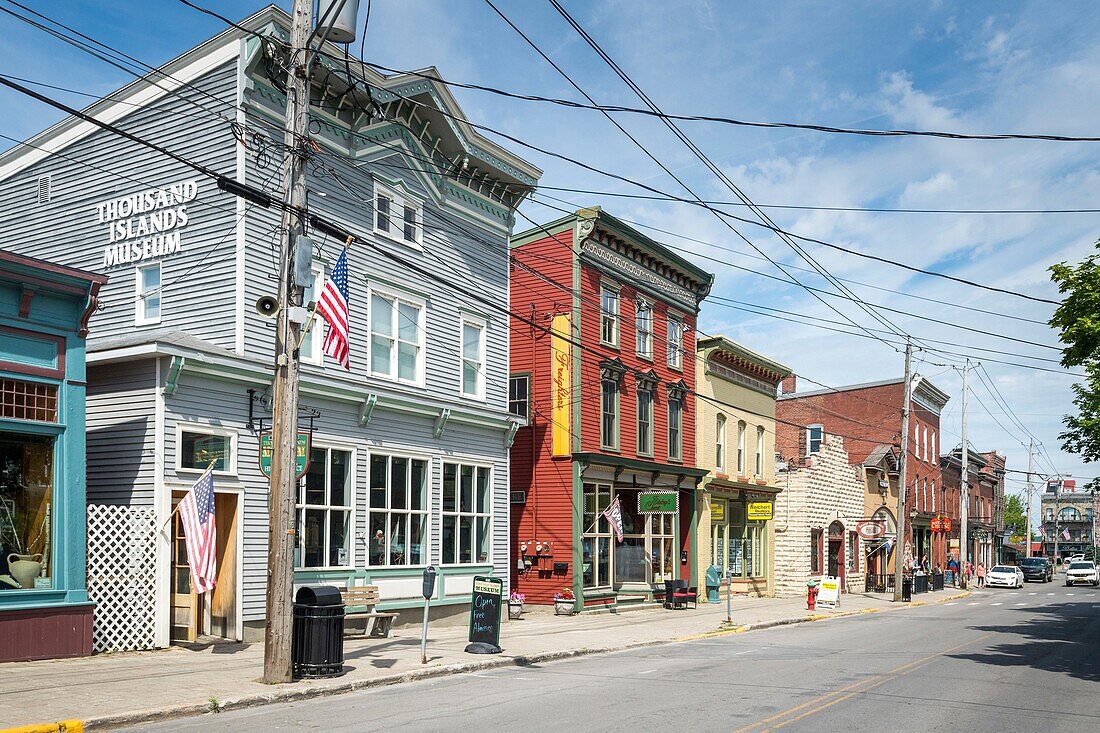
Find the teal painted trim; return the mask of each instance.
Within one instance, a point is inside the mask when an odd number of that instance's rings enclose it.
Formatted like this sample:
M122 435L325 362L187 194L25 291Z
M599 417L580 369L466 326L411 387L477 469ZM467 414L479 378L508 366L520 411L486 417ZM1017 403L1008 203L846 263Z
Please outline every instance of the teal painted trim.
M576 600L574 608L583 607L584 599L583 576L583 555L582 536L584 529L582 525L583 519L583 482L580 463L573 462L573 503L573 546L572 561L573 589Z
M94 607L95 604L87 599L86 595L82 598L68 598L66 591L25 590L27 591L0 591L0 614L11 612L47 608L52 609L69 608ZM56 598L38 594L53 594ZM13 596L10 603L8 596Z
M381 602L376 606L377 610L386 611L414 609L422 610L424 605L423 598L419 599L405 599L398 601ZM471 595L466 596L448 597L436 599L432 599L429 604L430 608L437 607L461 605L471 603Z
M0 361L23 364L53 370L58 369L58 344L51 339L44 339L29 335L0 332Z
M612 589L590 589L585 592L584 600L595 600L607 598L612 598L617 596L618 592Z
M173 356L170 364L166 383L163 389L164 396L171 396L175 394L178 388L178 380L181 373L186 362L186 358L179 356Z
M447 566L441 566L438 570L439 575L443 576L466 575L472 574L492 576L492 564L477 564L479 565Z

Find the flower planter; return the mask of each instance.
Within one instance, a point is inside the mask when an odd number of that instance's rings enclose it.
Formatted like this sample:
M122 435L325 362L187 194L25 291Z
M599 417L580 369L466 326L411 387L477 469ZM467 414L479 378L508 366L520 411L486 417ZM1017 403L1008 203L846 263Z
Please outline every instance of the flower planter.
M508 617L513 620L521 618L524 608L524 604L520 602L515 602L509 601L508 608Z
M554 603L555 615L562 615L569 616L573 614L575 602L575 599L563 599L561 600L555 600Z

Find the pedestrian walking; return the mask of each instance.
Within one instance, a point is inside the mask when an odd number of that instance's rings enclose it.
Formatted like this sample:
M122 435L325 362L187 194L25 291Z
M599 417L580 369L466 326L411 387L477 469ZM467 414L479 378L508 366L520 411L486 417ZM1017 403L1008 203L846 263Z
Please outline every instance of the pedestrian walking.
M985 578L986 570L983 563L979 562L977 566L977 587L982 588L985 584Z
M948 576L947 581L954 586L958 588L959 582L959 566L958 562L953 555L948 558L947 569Z

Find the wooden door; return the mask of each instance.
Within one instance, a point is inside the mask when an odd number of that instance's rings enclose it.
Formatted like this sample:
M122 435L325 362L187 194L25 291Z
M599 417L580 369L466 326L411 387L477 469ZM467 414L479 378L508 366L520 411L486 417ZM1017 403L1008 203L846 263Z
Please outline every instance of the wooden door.
M210 625L208 631L211 635L226 638L236 638L237 598L237 524L238 498L236 494L219 494L215 493L215 502L217 582L210 595Z
M172 641L195 641L202 630L202 597L195 593L191 583L190 571L187 559L184 528L180 517L177 512L173 515L172 526L171 621L170 637ZM174 504L183 497L173 496Z

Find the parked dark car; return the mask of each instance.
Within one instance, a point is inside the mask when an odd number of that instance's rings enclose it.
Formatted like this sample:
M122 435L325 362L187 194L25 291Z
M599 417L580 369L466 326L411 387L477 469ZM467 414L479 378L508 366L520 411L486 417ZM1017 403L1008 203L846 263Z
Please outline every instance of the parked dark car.
M1053 577L1053 566L1047 558L1035 557L1019 559L1018 565L1024 574L1025 580L1030 581L1034 580L1042 582L1051 582Z

